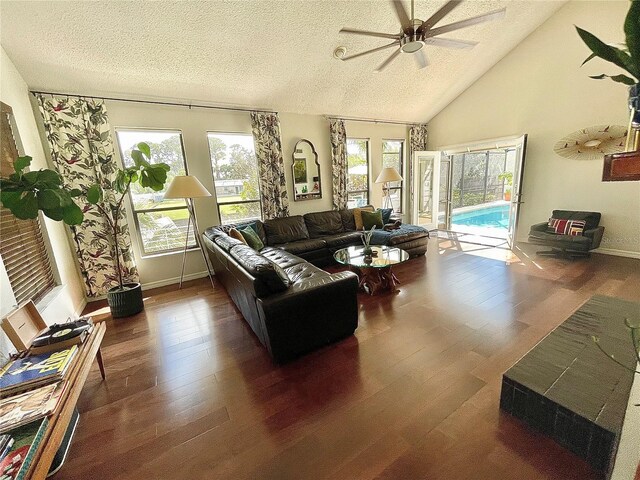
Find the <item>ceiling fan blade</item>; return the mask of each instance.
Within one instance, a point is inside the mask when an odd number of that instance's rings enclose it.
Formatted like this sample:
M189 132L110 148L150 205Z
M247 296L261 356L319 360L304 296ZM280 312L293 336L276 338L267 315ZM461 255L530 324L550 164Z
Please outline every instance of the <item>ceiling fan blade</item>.
M425 44L437 46L446 48L461 49L470 49L476 46L480 42L461 40L444 38L440 37L435 37L431 38L425 38Z
M402 36L398 34L392 34L377 32L367 31L355 29L347 28L340 29L340 33L346 33L351 34L368 36L384 38L394 39L398 39Z
M503 8L479 16L456 22L440 27L434 28L424 33L427 38L464 28L489 21L495 20L504 16L507 8Z
M394 61L401 52L402 51L398 48L395 52L390 55L385 61L376 68L375 73L380 72L384 70L384 69Z
M390 44L389 44L379 47L362 52L350 56L344 57L340 59L344 61L350 60L366 55L377 52L390 47L395 46L399 46L400 42L399 41L395 41Z
M403 31L409 28L412 28L412 22L403 4L402 0L391 0L394 7L397 15L402 27Z
M450 0L430 17L422 23L422 30L426 32L436 24L462 2L462 0Z
M429 63L423 49L421 49L414 53L414 58L417 64L419 69L422 69L428 66Z

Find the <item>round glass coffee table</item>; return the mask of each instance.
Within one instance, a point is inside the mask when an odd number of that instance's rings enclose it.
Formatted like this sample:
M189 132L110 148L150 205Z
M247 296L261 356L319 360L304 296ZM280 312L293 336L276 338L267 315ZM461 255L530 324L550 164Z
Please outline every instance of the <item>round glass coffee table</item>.
M334 258L338 263L349 266L359 277L359 285L360 289L372 295L386 291L397 291L396 285L400 282L392 271L392 266L407 261L410 257L407 252L399 248L384 246L372 246L372 256L364 255L364 246L351 246L339 250L334 253Z

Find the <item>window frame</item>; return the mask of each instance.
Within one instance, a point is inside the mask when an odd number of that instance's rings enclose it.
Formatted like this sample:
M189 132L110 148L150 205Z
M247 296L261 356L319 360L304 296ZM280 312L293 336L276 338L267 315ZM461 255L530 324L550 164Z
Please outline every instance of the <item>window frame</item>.
M185 210L190 215L186 200L184 206L140 209L136 209L132 192L129 189L128 196L130 213L133 217L136 233L136 240L141 256L145 258L182 252L184 249L184 245L175 248L152 252L146 252L142 234L138 214L153 213L168 211ZM182 129L168 128L121 127L115 127L114 130L122 167L126 169L126 159L118 136L118 132L136 132L159 133L175 133L179 135L182 155L185 171L185 175L189 175L188 170L187 160ZM194 237L194 244L187 244L187 250L193 250L198 248L197 242ZM165 189L169 187L166 183ZM193 222L196 221L194 217Z
M53 260L54 257L42 213L39 210L37 218L30 220L21 220L14 216L8 208L0 205L0 209L10 220L26 227L30 224L28 228L31 232L24 231L12 238L17 238L22 242L18 245L23 248L30 243L35 242L35 252L37 256L31 256L27 262L13 262L16 268L7 268L8 258L5 256L1 258L3 268L7 276L11 293L19 306L30 300L36 303L40 302L56 288L60 285L60 280L56 266ZM0 101L0 114L3 118L2 123L6 122L7 131L2 131L13 138L11 144L15 149L9 148L17 157L25 155L23 147L13 112L12 107ZM19 288L30 284L26 281L22 283L25 274L24 267L32 267L39 262L43 268L34 270L41 279L39 288L35 289L29 288L25 290L23 295L17 296ZM16 273L21 280L20 284L15 286ZM24 237L28 233L34 233L34 236ZM15 171L11 163L11 174ZM34 277L30 275L31 285ZM6 238L2 243L6 246ZM26 171L33 171L31 168Z
M405 174L404 172L405 164L404 158L405 154L405 139L382 138L382 168L384 168L384 153L385 155L384 146L385 142L396 142L400 143L400 147L399 158L400 168L399 172L403 179L400 183L400 186L394 187L390 187L388 191L400 190L400 200L399 205L397 209L394 208L394 212L392 213L403 214L404 212L404 198L405 180L404 182Z
M370 193L371 161L371 157L370 153L371 145L371 139L366 137L347 137L346 141L347 141L347 147L348 145L349 140L362 141L366 141L366 155L367 177L367 186L366 190L349 190L349 175L348 170L349 166L348 157L349 153L347 148L347 170L346 175L347 177L346 182L347 204L349 203L350 194L366 193L367 198L365 204L369 206L371 197Z
M264 217L263 215L262 200L260 181L258 180L258 200L245 200L225 202L219 200L216 185L216 178L211 159L211 148L209 140L209 135L230 135L251 137L253 141L253 133L230 131L222 131L206 130L207 144L207 148L209 152L209 163L213 180L214 188L214 196L220 225L231 225L235 222L225 223L223 222L220 210L220 205L237 205L258 203L259 207L260 216L254 220L262 221ZM256 166L259 174L259 167L257 157L255 157L256 162ZM253 155L255 156L255 141L254 143Z

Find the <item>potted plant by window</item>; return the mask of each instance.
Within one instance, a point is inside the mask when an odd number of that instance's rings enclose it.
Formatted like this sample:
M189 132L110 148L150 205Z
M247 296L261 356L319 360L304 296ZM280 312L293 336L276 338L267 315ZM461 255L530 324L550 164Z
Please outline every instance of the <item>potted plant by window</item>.
M498 180L504 182L505 186L503 196L504 201L511 201L511 196L513 176L512 172L505 171L498 175Z
M18 219L35 219L40 211L48 217L56 221L62 221L69 225L79 225L84 219L83 212L73 199L84 196L87 202L95 206L104 217L109 227L113 244L118 284L107 292L107 300L114 318L129 316L139 312L144 308L140 283L124 283L120 261L120 234L122 230L119 220L125 197L133 183L137 183L143 187L158 191L164 187L170 167L165 163L150 164L150 147L145 143L140 143L130 152L135 165L117 171L113 188L118 196L114 207L107 209L102 203L105 193L99 184L90 185L85 192L79 189L68 189L63 186L62 179L58 173L49 169L25 172L31 161L30 156L19 157L14 163L15 172L8 177L0 179L0 200L5 208L9 209Z
M635 133L635 142L628 146L633 150L638 150L640 138L640 96L640 0L631 0L630 8L624 22L625 44L611 45L605 43L592 34L576 26L578 34L593 53L581 64L583 65L597 56L619 67L629 74L608 75L604 74L592 76L589 78L598 79L609 78L614 81L629 86L629 107L631 111L631 125ZM628 132L629 138L633 141L632 132Z

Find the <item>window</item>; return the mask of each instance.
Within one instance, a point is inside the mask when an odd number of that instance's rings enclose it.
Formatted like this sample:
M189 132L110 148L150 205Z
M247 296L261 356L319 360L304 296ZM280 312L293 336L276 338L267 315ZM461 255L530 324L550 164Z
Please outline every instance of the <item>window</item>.
M259 176L257 160L255 155L253 137L249 134L225 133L208 133L208 140L218 208L221 224L235 223L257 219L261 219L261 207L259 187Z
M388 167L394 167L401 176L403 175L404 142L401 140L383 140L382 150L383 168ZM402 180L397 182L390 182L389 187L392 204L395 212L402 213L403 199L403 184Z
M369 204L369 141L366 139L355 139L351 138L347 140L347 202L348 208L353 208L363 206Z
M41 298L54 287L55 283L39 220L19 220L7 209L0 205L0 254L9 278L10 285L17 302L20 304L30 299L35 302ZM2 102L1 106L0 125L1 147L0 172L1 176L6 177L15 172L13 163L19 155L16 143L17 133L12 127L12 109Z
M125 130L119 128L116 132L122 160L126 166L133 166L133 161L130 155L131 150L140 142L146 142L151 148L151 162L156 163L167 163L170 167L166 184L163 190L156 192L136 184L132 185L130 191L131 202L142 253L149 255L177 251L183 248L185 243L189 218L189 214L185 201L181 199L163 200L164 193L175 176L186 175L185 159L181 133L177 131ZM189 229L189 247L196 247L193 230Z

